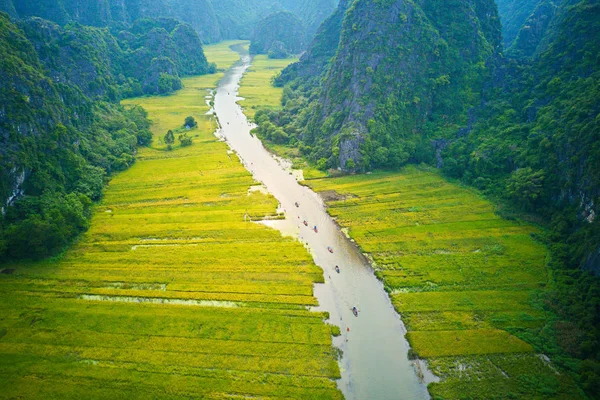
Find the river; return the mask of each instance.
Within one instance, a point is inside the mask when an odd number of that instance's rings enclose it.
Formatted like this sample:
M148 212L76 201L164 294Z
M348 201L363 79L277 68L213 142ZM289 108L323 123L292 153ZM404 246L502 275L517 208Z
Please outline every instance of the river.
M348 400L380 400L423 399L429 398L423 378L430 378L428 371L419 363L415 364L407 358L408 344L404 338L405 328L400 318L394 309L380 281L376 279L371 266L355 245L347 238L327 213L321 198L310 189L300 185L285 163L272 156L250 132L253 127L248 121L237 103L240 99L237 95L241 78L251 63L250 57L238 48L242 60L229 70L219 84L216 92L214 111L220 122L219 136L225 139L257 181L262 182L269 192L279 201L281 209L285 210L286 219L268 224L286 235L294 235L305 245L312 255L316 264L324 270L325 284L315 285L315 293L320 305L318 309L330 312L330 322L341 327L342 335L334 339L334 345L344 351L340 363L342 377L338 382L338 386ZM358 317L353 316L352 306L359 308ZM303 225L302 220L308 220L309 227ZM340 274L335 271L335 265L340 266ZM311 228L318 226L318 234ZM333 249L333 254L328 250L329 246Z

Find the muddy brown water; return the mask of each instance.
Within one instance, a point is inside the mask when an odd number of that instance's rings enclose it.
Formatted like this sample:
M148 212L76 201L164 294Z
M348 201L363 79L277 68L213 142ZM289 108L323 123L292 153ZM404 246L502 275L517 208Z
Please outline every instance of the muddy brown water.
M312 255L316 264L323 269L326 283L315 285L315 293L320 305L317 309L329 312L330 322L340 327L342 335L333 340L335 346L341 349L343 353L340 364L342 378L338 382L338 386L347 399L372 400L427 399L426 382L433 378L422 363L410 361L407 356L409 347L404 337L405 328L368 261L340 229L327 213L321 198L310 189L300 185L285 163L272 156L250 132L253 127L248 121L237 103L240 99L237 95L241 78L251 63L251 58L238 47L242 60L230 69L220 83L216 92L214 110L220 122L219 136L225 139L257 181L262 182L268 191L280 202L280 209L285 210L286 220L264 222L286 235L296 236L305 245ZM353 316L352 307L358 307L358 317ZM315 224L318 228L318 234L313 231ZM341 273L334 271L337 264ZM303 224L304 219L309 223L308 227ZM327 248L332 247L333 254Z

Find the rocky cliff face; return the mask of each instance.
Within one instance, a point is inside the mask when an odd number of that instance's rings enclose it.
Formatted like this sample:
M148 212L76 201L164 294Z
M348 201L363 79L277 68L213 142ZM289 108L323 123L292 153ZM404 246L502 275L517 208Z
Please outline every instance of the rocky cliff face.
M328 64L332 57L336 55L341 35L342 25L346 11L350 2L349 0L340 0L335 12L331 15L323 22L305 53L301 56L300 61L289 66L283 71L277 80L277 84L281 86L291 81L301 77L310 80L318 80L328 69Z
M309 135L346 135L357 144L366 136L358 132L366 132L371 141L376 140L376 147L383 147L389 162L401 162L409 152L402 140L424 129L425 125L439 122L460 124L466 122L466 110L477 102L469 94L480 90L483 74L483 66L495 53L499 46L499 22L493 1L445 1L425 0L417 4L403 0L385 2L358 0L353 3L345 14L339 46L322 90L321 106L314 116L319 123L313 121L313 128L322 125L321 132Z
M323 21L329 17L336 7L336 0L321 0L317 1L313 0L279 0L279 4L286 10L288 10L294 13L300 17L307 29L308 36L313 36L317 31Z

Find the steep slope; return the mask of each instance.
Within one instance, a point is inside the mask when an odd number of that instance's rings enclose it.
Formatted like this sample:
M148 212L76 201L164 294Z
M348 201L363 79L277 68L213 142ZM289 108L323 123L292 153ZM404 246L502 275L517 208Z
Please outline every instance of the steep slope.
M170 92L181 87L180 75L207 73L211 67L204 56L198 34L189 26L172 19L138 20L129 30L120 32L118 40L107 29L73 24L63 26L38 18L29 18L13 24L7 14L0 13L0 49L1 53L0 78L5 84L0 87L0 202L3 210L0 222L0 259L24 257L44 257L59 250L81 231L87 228L91 201L100 199L105 178L113 172L125 169L134 163L137 145L148 144L151 138L145 112L139 108L125 110L117 104L123 96Z
M328 17L335 8L335 0L221 0L219 1L213 0L213 5L219 24L223 38L228 39L247 38L251 38L254 30L260 20L271 14L281 11L289 11L297 15L306 27L309 35L313 35L323 20Z
M336 54L340 40L342 25L345 14L350 2L349 0L340 0L335 12L322 23L306 52L301 56L300 61L287 67L276 80L276 85L281 86L298 78L302 77L305 83L307 78L312 81L317 80L325 73L331 58ZM314 81L312 86L317 85Z
M522 28L537 6L540 2L540 0L497 0L498 11L502 22L503 45L505 49L511 46Z
M485 62L491 58L499 43L499 28L494 2L448 1L424 1L420 7L408 2L398 1L385 3L362 0L354 2L346 14L338 51L322 89L322 95L304 134L304 140L311 146L316 144L314 158L327 158L329 166L341 165L343 169L349 159L363 167L403 164L411 158L425 130L437 129L442 126L466 124L466 110L477 102L474 94L481 89Z
M205 43L213 43L221 40L222 36L219 28L219 24L211 0L124 0L128 10L130 20L134 21L139 18L150 18L169 17L178 19L192 26L199 33L201 40Z
M306 29L299 18L293 13L286 11L282 11L269 15L258 23L251 40L250 51L251 54L266 54L272 51L282 53L284 59L287 54L297 54L306 48Z
M91 202L100 198L105 176L111 172L124 169L133 163L136 144L147 144L150 138L149 124L142 109L125 110L117 105L87 97L78 86L68 82L62 82L60 77L48 72L39 58L36 47L17 26L10 22L8 15L0 13L0 79L7 84L0 85L0 197L2 205L2 216L0 220L0 260L12 257L44 257L60 249L81 231L87 229ZM88 38L89 46L103 44L94 38ZM105 65L98 64L95 69L101 72Z
M307 28L308 35L314 35L324 20L328 18L335 8L336 4L336 0L322 0L317 2L313 0L279 0L279 2L283 8L292 12L299 16Z

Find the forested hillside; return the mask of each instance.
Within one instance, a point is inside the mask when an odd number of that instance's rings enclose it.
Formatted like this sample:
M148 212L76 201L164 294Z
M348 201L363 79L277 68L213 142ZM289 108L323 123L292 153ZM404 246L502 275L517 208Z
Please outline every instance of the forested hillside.
M30 1L0 0L0 11L4 11L13 17L23 18L37 16L64 25L70 22L78 22L84 25L121 29L125 25L133 23L136 19L167 17L175 18L187 23L195 29L204 43L212 43L227 39L250 38L258 22L273 12L284 11L291 11L300 18L310 34L314 34L321 23L335 9L335 0L157 0L91 0L85 1L57 0L40 0Z
M289 55L297 54L304 50L306 46L306 29L302 22L297 16L290 12L286 11L282 11L269 15L258 23L252 38L250 49L250 54L268 54L272 58L285 58Z
M259 21L271 14L281 11L288 11L294 13L302 22L307 28L308 34L311 36L315 33L321 22L331 14L335 8L335 0L221 0L219 1L213 0L213 7L218 18L222 33L222 38L251 38L252 35Z
M36 16L53 21L61 25L71 22L78 22L84 25L103 27L110 26L120 26L131 23L138 19L143 18L173 17L189 24L199 33L204 42L213 42L221 39L218 23L210 0L88 0L84 1L54 0L44 0L26 1L4 0L0 5L0 10L7 11L10 15L22 17Z
M285 85L282 112L257 112L258 134L272 140L271 133L283 128L286 134L274 139L296 147L319 168L362 172L377 168L396 169L410 163L427 163L441 168L446 175L473 186L501 202L504 216L530 218L548 228L542 240L551 246L555 286L546 306L562 320L550 329L548 339L556 342L564 358L557 356L558 364L575 374L588 393L598 395L600 324L600 284L587 270L600 275L600 224L597 217L600 198L600 56L600 3L590 0L516 2L500 1L504 25L505 50L501 42L501 26L494 1L423 1L419 5L401 1L358 0L351 4L339 29L341 10L326 22L302 60L284 71L275 84ZM305 79L321 69L321 79ZM329 46L340 38L336 50Z
M0 86L1 111L0 116L0 196L3 211L0 240L0 259L19 257L44 257L60 249L81 231L87 228L91 201L100 199L105 181L111 173L125 169L133 163L137 145L147 145L151 138L145 112L141 108L124 109L117 104L122 97L149 93L168 93L181 87L180 75L207 73L210 68L204 56L198 34L190 27L172 19L140 20L114 37L107 29L71 24L61 27L52 22L38 18L29 18L14 24L7 14L0 13L0 79L6 83Z

